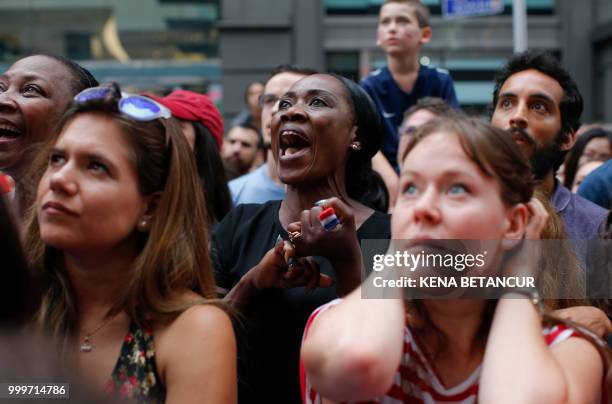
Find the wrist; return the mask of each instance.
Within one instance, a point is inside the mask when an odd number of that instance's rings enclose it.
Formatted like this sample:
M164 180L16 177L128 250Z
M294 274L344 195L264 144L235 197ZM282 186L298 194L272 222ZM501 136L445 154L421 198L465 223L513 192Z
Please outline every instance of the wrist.
M539 313L543 313L544 310L543 301L536 288L522 287L517 287L515 288L506 288L502 293L502 298L520 298L527 299L536 309Z
M248 272L240 279L239 283L241 287L245 292L254 293L259 290L264 288L260 280L258 275L257 266L252 269L252 270Z

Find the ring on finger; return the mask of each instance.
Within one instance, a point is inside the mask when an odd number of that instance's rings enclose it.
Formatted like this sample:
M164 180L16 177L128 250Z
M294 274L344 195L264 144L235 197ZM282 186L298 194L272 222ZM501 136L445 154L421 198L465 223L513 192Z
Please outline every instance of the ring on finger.
M292 244L295 244L296 241L301 238L301 232L297 231L293 231L295 232L289 232L288 235L289 239Z

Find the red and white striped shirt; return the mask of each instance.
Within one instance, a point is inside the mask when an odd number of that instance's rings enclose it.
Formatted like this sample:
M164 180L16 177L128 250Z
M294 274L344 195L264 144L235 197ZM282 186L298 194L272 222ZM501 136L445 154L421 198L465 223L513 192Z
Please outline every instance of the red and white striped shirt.
M434 403L457 404L476 404L481 366L476 369L461 383L450 388L445 387L426 358L408 327L405 327L403 355L399 367L394 376L393 385L385 395L359 404L377 403L382 404L427 404ZM577 335L573 329L560 325L543 329L543 335L548 346L553 346L573 336ZM302 390L302 399L304 404L321 404L321 397L312 387L301 362L300 363L300 374ZM339 303L341 299L336 299L314 311L307 323L304 334L305 340L313 320L324 311Z

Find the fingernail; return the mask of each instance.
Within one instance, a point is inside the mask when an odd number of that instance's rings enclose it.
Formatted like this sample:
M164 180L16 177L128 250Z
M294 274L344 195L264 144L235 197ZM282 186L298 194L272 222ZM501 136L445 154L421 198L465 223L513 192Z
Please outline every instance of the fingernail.
M290 257L287 262L289 267L292 267L295 263L296 261L294 257Z
M324 206L327 200L326 199L322 199L320 200L316 202L315 201L315 206L320 206L318 207Z
M276 242L275 240L275 245L278 244L279 241L283 240L282 236L279 234L277 237Z

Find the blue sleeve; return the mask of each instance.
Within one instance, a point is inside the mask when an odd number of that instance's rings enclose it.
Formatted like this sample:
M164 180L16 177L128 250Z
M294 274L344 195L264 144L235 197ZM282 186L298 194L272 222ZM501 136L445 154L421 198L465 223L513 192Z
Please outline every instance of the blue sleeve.
M451 106L456 109L460 109L459 103L456 94L453 81L451 76L448 73L443 81L442 79L442 93L441 97Z
M610 209L612 202L612 192L609 188L612 182L612 179L608 179L608 184L606 184L606 170L607 168L608 174L612 176L612 163L608 162L585 177L578 190L577 194L594 203L607 209Z

